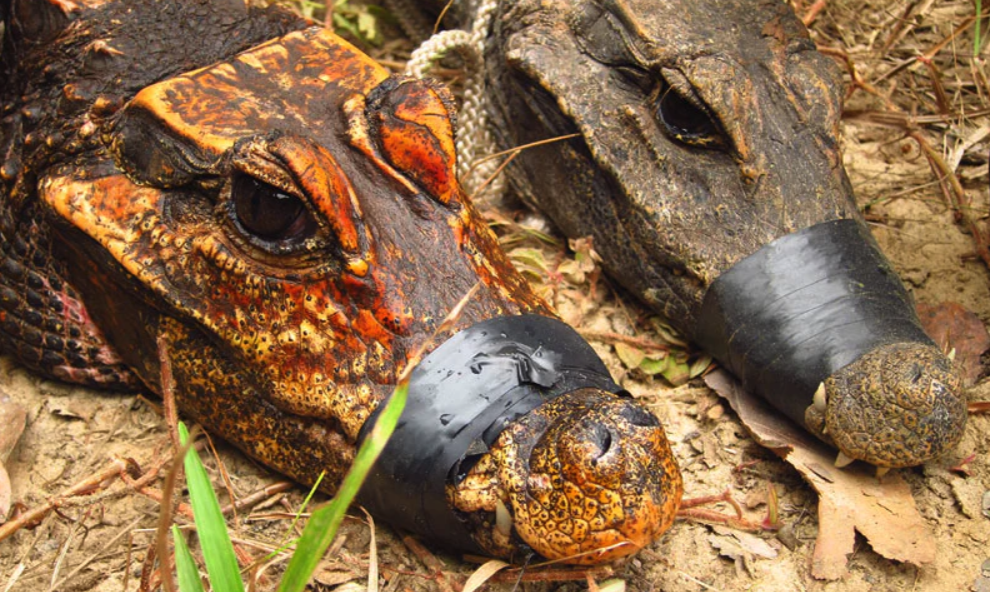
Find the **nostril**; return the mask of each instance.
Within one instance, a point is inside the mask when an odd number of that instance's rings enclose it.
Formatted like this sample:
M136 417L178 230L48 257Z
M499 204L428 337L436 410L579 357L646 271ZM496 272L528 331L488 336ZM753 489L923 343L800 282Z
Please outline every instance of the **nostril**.
M618 415L631 424L640 427L660 427L660 422L654 415L638 405L632 404L627 404L620 410Z
M611 448L613 439L611 432L608 428L597 423L589 433L589 440L597 449L597 454L594 455L593 463L607 454Z

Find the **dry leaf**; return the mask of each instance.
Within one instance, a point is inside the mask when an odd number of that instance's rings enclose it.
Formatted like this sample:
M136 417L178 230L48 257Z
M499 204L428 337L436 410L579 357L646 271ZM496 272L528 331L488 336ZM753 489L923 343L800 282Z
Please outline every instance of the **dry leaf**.
M337 586L362 578L364 574L359 574L350 569L342 569L332 568L319 571L314 577L315 581L325 586ZM365 587L361 586L362 590Z
M980 318L974 313L955 302L943 302L937 305L919 304L917 309L923 328L942 350L946 352L955 351L955 361L966 386L971 386L979 379L982 373L981 355L990 348L990 336Z
M713 527L715 534L724 537L731 537L734 543L746 552L755 557L766 559L773 559L777 557L778 551L763 539L751 533L729 528L724 526L717 525Z
M19 440L25 426L27 414L23 407L9 398L5 393L0 392L0 465L6 461Z
M465 583L461 592L473 592L479 588L499 571L511 565L509 563L496 559L492 559L482 565L476 570L471 575Z
M0 524L4 524L9 513L12 501L12 489L8 474L2 462L0 464Z
M66 419L75 420L81 420L88 423L92 418L94 412L91 410L82 409L77 405L75 405L71 404L57 405L53 405L50 409L53 414Z
M718 550L720 555L731 559L742 565L748 573L753 574L752 562L754 558L773 559L777 557L778 552L764 540L752 534L715 525L713 534L709 536L709 543Z
M12 492L8 474L4 465L20 438L26 423L26 411L22 406L12 400L4 393L0 392L0 523L5 522L12 503Z
M909 487L895 471L879 481L868 467L858 464L839 470L833 465L837 452L785 418L760 399L744 391L739 383L725 371L719 370L705 376L706 384L727 400L757 442L773 451L798 470L819 494L819 532L813 556L812 576L819 579L836 580L847 574L847 555L853 551L856 530L863 534L876 552L887 558L920 566L932 562L935 557L935 537L918 511Z
M644 352L638 348L629 345L621 342L614 343L615 352L625 366L630 369L635 369L642 363L646 356Z

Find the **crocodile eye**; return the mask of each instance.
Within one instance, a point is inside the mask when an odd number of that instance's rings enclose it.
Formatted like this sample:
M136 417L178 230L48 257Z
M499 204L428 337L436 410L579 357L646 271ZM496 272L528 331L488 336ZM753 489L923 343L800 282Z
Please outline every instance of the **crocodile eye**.
M306 207L301 200L271 185L246 174L236 174L233 179L231 189L231 198L234 216L241 227L252 235L265 241L278 242L304 239L313 234L316 226Z
M718 127L707 111L690 101L668 85L664 85L659 91L655 102L657 118L667 135L676 140L688 145L702 147L716 147L722 145L722 138Z

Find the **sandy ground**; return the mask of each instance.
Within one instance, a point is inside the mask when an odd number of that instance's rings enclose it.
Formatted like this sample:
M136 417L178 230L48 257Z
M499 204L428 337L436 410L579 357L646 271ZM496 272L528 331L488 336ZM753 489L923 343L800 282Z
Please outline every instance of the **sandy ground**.
M698 523L678 522L660 542L611 570L631 590L701 591L900 590L990 591L990 415L974 415L959 450L944 460L903 472L939 549L934 563L920 568L883 559L860 537L849 562L849 575L837 582L819 582L810 577L810 560L817 531L817 497L793 469L753 442L730 410L697 379L675 389L662 378L627 371L609 342L595 345L625 387L651 405L664 422L685 477L688 496L715 494L729 487L753 521L766 517L766 490L772 486L779 497L780 532L741 541L730 531ZM971 26L934 52L974 12L971 2L870 2L849 0L829 2L814 24L818 44L846 54L877 95L859 89L851 94L844 131L845 161L859 199L879 241L919 302L958 302L990 323L990 274L975 252L973 237L959 222L917 141L906 136L904 126L876 113L914 115L920 135L947 161L961 153L954 170L969 203L963 210L985 230L988 207L987 116L961 117L990 107L990 88L977 71L986 61L974 62ZM114 457L131 458L146 470L167 450L163 423L153 405L140 396L98 393L36 378L6 359L0 362L0 387L28 410L27 429L8 462L14 501L30 508L108 465ZM0 590L137 590L158 515L158 502L115 481L102 492L69 500L37 526L0 543ZM540 287L558 305L565 319L586 330L612 332L663 341L649 313L604 281L557 279L536 273ZM384 590L455 590L474 566L442 554L433 556L444 563L440 576L386 527L375 528ZM239 513L231 530L243 557L259 558L291 531L289 518L306 492L295 488L266 497L262 505ZM371 528L357 517L345 524L345 538L330 551L313 588L366 588ZM217 447L237 499L281 480L220 442ZM258 589L273 589L285 561L277 558L259 581ZM546 261L566 263L573 258L563 247L520 245L541 249ZM972 400L990 400L990 382L975 385ZM948 469L972 454L968 476ZM943 117L934 80L940 80L949 116ZM913 59L932 51L932 70ZM559 584L523 583L525 589L557 588ZM216 458L207 461L219 484ZM560 589L587 588L583 580ZM592 574L599 584L609 576ZM893 76L883 74L904 63Z

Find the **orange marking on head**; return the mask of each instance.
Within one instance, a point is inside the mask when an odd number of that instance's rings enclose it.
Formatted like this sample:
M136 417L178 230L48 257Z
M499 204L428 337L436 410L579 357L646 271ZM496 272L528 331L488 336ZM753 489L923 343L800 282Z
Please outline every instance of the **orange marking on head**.
M361 216L360 204L346 176L330 153L323 147L316 144L306 144L281 138L273 142L271 148L273 154L280 157L293 174L300 187L309 197L317 209L321 211L333 230L342 249L351 254L359 250L359 238L355 220Z
M455 176L456 154L453 137L453 131L447 107L436 91L422 83L408 82L399 85L384 98L375 115L377 120L379 137L385 155L393 165L426 188L428 192L442 203L449 204L456 194L458 188Z
M272 119L290 114L305 123L310 115L298 100L298 96L317 97L327 92L327 85L339 86L346 92L365 94L389 76L388 70L368 59L349 43L322 29L308 29L262 44L224 64L203 68L145 88L132 99L128 108L143 110L152 114L185 141L217 155L231 148L235 141L263 129L277 128ZM291 72L294 76L270 77L267 72ZM245 69L258 75L249 77L240 75Z

